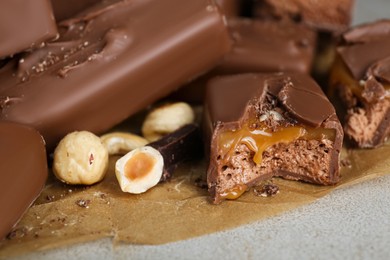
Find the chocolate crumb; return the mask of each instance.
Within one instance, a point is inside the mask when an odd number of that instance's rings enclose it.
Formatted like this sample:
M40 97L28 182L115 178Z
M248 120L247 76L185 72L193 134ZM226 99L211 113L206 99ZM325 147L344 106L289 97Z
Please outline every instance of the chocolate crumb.
M195 186L198 187L202 189L206 189L208 188L206 180L205 180L201 178L197 178L196 180L195 178Z
M340 162L342 167L344 167L351 168L352 166L352 164L350 160L348 159L342 159Z
M28 231L26 227L20 227L22 228L17 228L13 229L10 233L8 233L6 237L8 240L12 240L12 239L24 237L27 233L27 231Z
M77 200L76 203L79 207L88 208L89 208L89 205L91 201L89 200L79 199L81 200Z
M51 201L52 201L56 198L55 197L54 195L47 195L46 198L46 200Z
M256 187L254 190L255 195L258 196L266 197L270 197L274 196L279 193L279 188L277 185L273 184L266 184L261 187Z

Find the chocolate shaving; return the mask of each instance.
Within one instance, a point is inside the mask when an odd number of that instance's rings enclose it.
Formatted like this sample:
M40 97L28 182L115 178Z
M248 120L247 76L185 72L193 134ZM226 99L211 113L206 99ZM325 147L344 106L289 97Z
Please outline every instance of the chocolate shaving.
M270 183L272 184L267 184L263 185L260 189L258 187L254 188L254 192L256 196L267 197L272 197L279 193L279 188L277 185Z

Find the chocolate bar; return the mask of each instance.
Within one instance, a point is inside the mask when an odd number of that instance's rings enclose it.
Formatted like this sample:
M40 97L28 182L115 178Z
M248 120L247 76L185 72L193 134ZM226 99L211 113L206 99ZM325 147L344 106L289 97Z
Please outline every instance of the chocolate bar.
M0 240L4 238L38 196L43 188L48 174L45 145L43 139L39 133L32 128L17 124L8 122L0 122L0 183L1 187L0 192L0 206L2 210L0 212Z
M233 43L233 49L227 54L226 54L221 62L214 70L202 77L178 90L174 96L180 100L184 100L192 102L203 102L206 82L211 78L217 75L232 74L252 72L273 72L286 71L310 73L311 67L313 61L316 43L316 33L305 26L287 21L263 21L244 18L229 18L228 24Z
M389 93L390 87L390 20L383 20L372 23L361 25L348 31L342 35L342 40L337 49L337 56L330 75L331 92L338 95L341 99L346 110L344 129L346 134L358 147L367 148L371 148L376 147L384 143L390 135L390 97Z
M316 42L316 33L305 26L286 21L281 22L269 21L264 21L241 18L231 19L227 20L233 43L233 49L224 58L221 64L218 66L217 71L224 74L246 72L267 72L290 71L309 73L313 59Z
M58 40L21 58L11 60L0 69L0 105L1 109L0 120L6 120L28 124L36 127L45 138L49 151L57 141L68 133L77 130L85 130L99 134L103 132L194 78L212 68L230 48L230 40L221 14L213 2L206 0L188 1L184 2L180 0L150 1L135 0L133 1L115 1L109 4L104 1L71 19L63 21L59 24L60 36Z
M354 0L338 0L318 1L296 0L281 1L279 0L253 0L253 16L264 19L286 19L304 23L305 24L316 29L338 33L348 28L350 23L354 4Z
M164 170L160 181L165 181L170 179L174 171L177 167L179 163L189 159L194 159L200 155L203 147L202 146L201 138L199 130L199 127L193 124L188 124L169 134L156 141L147 145L154 148L159 151L162 156L164 160Z
M329 185L337 183L340 177L339 168L339 157L343 139L343 130L333 107L320 88L308 75L297 73L277 73L275 74L241 74L214 78L208 83L205 107L204 125L205 139L210 141L210 160L207 175L208 188L212 198L213 203L218 203L225 199L236 199L249 188L259 182L277 176L293 180L299 180L316 184Z
M57 29L54 18L50 2L49 0L36 0L32 1L26 0L4 0L0 2L0 59L18 53L22 51L39 47L43 43L56 37L57 35Z

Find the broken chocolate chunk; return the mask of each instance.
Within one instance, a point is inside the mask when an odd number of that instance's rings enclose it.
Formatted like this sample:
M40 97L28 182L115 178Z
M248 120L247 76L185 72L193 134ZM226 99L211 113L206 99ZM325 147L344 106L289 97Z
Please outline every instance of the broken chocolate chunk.
M249 188L264 180L277 176L293 180L299 180L316 184L329 185L337 183L340 177L339 168L339 158L343 137L343 131L334 109L320 88L309 76L298 73L277 73L275 74L244 74L220 77L211 80L208 84L205 108L204 125L206 140L210 140L210 160L207 175L208 186L213 203L218 203L225 199L236 199Z
M390 50L389 46L390 42L390 20L381 20L376 22L361 25L351 29L342 36L343 41L339 45L337 49L337 56L331 72L330 81L331 93L340 97L346 111L346 115L344 119L344 130L347 137L357 146L361 148L373 148L382 145L387 139L390 134Z
M170 179L172 175L178 164L186 160L199 157L201 153L202 149L202 144L200 134L199 127L194 124L188 124L169 134L156 141L147 145L154 148L162 154L164 162L164 170L160 181L166 181Z

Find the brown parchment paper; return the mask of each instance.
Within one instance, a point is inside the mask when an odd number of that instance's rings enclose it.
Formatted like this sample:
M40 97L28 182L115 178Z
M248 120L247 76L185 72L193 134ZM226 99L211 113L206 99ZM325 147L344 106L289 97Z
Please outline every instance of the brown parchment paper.
M108 173L102 182L89 187L63 185L51 175L42 194L23 217L9 237L0 243L0 258L18 254L24 254L32 251L49 249L108 237L112 238L114 243L161 244L186 239L232 228L267 218L312 202L334 190L390 173L390 143L374 150L344 149L342 153L343 162L341 182L336 186L326 187L274 178L273 183L279 186L280 192L273 197L256 196L252 189L236 200L223 202L219 205L212 205L207 201L208 194L206 189L196 186L195 181L204 175L207 166L204 159L188 162L177 169L171 182L160 184L142 195L133 195L122 192L117 182L114 171L115 161L120 157L111 157Z

